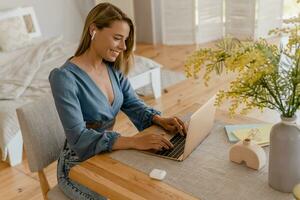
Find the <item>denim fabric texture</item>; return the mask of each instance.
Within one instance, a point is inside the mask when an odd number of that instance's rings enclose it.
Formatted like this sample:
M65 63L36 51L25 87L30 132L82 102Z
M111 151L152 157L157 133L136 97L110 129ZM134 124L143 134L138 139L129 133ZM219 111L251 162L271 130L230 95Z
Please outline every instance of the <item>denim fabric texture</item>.
M148 106L138 97L125 76L111 65L107 64L107 67L114 95L114 100L111 105L107 98L87 73L73 63L67 61L62 67L53 69L49 76L50 84L56 107L66 135L66 143L62 152L59 158L57 172L59 186L64 192L68 196L72 199L107 199L91 191L87 188L74 182L68 178L69 171L72 167L89 158L102 152L110 152L114 143L120 135L120 134L112 130L113 123L117 114L121 110L129 117L139 131L140 131L152 125L152 117L156 114L160 115L160 112ZM86 122L96 122L102 126L97 129L90 129L86 128Z

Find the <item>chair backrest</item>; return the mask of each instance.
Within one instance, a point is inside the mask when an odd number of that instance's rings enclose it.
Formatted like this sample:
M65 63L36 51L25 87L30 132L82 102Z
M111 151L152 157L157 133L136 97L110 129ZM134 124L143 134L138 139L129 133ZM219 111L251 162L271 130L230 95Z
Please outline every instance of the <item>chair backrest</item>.
M43 97L38 100L25 105L17 109L17 114L23 138L25 150L29 165L30 170L33 172L39 171L41 170L56 160L57 160L65 141L65 136L64 131L59 118L54 102L53 97L49 95Z

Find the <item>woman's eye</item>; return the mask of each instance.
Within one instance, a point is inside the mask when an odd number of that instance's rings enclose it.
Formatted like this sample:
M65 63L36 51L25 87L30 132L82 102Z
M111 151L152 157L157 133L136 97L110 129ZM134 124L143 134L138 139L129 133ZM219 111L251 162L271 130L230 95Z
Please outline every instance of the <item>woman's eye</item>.
M114 37L115 40L121 40L121 38Z

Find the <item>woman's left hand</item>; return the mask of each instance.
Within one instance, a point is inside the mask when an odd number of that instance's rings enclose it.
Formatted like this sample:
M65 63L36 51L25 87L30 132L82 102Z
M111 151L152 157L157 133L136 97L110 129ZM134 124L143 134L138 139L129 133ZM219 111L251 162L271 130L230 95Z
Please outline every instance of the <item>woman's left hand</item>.
M167 131L171 133L171 134L175 134L179 132L180 134L184 136L187 133L186 128L184 122L182 122L179 118L175 117L168 118L162 117L158 115L155 115L153 118L153 122L158 125L165 129Z

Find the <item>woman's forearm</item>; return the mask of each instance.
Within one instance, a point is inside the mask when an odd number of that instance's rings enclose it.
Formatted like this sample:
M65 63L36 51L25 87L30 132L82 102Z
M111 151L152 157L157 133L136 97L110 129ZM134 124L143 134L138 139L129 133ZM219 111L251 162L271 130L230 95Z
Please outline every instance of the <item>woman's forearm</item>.
M118 138L113 145L112 150L131 149L135 148L135 141L134 137L127 137L121 136L119 137Z
M160 124L161 120L161 116L157 115L154 115L152 119L153 124L155 124L161 126L161 122Z
M140 136L136 135L135 136L129 137L120 136L115 142L112 147L112 150L131 149L142 149L147 145L143 143L146 143ZM152 119L153 124L155 124L161 126L162 126L161 121L162 123L162 117L158 115L154 115Z

